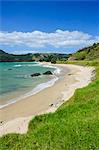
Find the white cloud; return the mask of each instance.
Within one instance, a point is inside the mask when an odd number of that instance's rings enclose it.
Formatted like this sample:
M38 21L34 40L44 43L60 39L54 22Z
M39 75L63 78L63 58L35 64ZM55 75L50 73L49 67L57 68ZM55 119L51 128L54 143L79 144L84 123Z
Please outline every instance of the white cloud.
M84 46L89 45L95 42L99 42L99 36L95 37L92 36L87 33L76 31L69 32L71 31L69 31L57 30L54 32L48 33L39 31L27 32L15 32L17 31L11 32L0 32L0 43L1 45L16 46L26 46L34 48L45 48L49 46L51 46L55 48L64 48L70 46L79 46L83 45Z
M28 50L24 49L26 50L22 50L18 49L20 50L14 50L13 54L24 54L33 53L37 53L39 51ZM11 53L12 53L12 52L11 51Z

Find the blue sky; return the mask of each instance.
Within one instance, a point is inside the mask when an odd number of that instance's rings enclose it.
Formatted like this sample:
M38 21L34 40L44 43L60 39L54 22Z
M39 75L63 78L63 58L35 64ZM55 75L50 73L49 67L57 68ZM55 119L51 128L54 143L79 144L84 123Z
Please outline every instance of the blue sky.
M73 52L78 49L91 44L99 41L99 11L98 13L99 7L99 1L44 1L14 1L7 1L3 0L1 4L1 18L0 31L1 29L0 36L0 48L3 49L8 52L12 53L16 53L39 52L52 52L69 53Z

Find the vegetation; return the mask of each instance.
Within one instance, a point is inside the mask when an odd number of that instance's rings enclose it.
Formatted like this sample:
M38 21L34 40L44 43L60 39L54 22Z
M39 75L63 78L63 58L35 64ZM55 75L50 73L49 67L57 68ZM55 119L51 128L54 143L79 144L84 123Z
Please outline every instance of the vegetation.
M60 54L54 53L56 54L52 53L54 54L46 54L48 53L42 54L44 53L40 53L30 54L32 53L21 55L17 55L5 53L4 51L0 50L0 62L24 62L28 61L26 62L30 61L28 62L33 61L40 61L40 62L44 61L49 62L56 63L56 61L61 61L59 60L63 61L61 60L67 60L69 56L70 55L64 54Z
M92 46L84 48L80 50L79 50L75 53L70 56L69 60L90 60L99 59L99 43L95 44L92 45Z
M70 61L79 60L92 60L97 59L95 60L99 59L99 43L95 44L91 45L93 46L87 47L77 51L76 53L72 54L67 54L51 53L36 53L34 54L30 53L22 55L18 55L10 54L7 53L2 50L0 50L0 62L23 62L26 61L24 62L28 61L26 62L31 61L40 61L40 62L44 61L48 62L55 63L58 61L65 62L68 60Z
M52 150L98 150L99 148L99 96L99 62L96 62L90 61L89 64L87 60L87 65L90 65L94 66L95 64L96 72L96 79L86 87L81 89L76 90L75 94L74 95L69 101L64 103L55 113L50 113L45 115L37 116L29 123L28 133L22 135L18 134L8 134L3 136L0 140L0 150ZM86 65L86 62L82 61L79 62L77 62L77 64Z
M87 61L88 60L84 61L57 61L58 64L72 64L76 65L89 66L98 66L99 64L99 60Z

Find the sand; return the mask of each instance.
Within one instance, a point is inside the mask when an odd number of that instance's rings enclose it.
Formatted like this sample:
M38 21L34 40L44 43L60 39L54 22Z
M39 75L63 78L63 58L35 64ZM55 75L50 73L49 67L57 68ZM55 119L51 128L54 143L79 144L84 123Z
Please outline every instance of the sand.
M27 98L21 100L15 103L1 109L0 112L0 136L1 136L8 133L26 133L28 129L28 124L31 119L36 115L38 115L50 112L55 112L59 106L63 104L66 101L72 96L77 88L81 88L87 86L91 81L92 75L93 77L92 71L95 69L92 67L86 67L75 65L62 64L58 64L56 65L52 65L61 68L60 79L52 86L45 89L38 93ZM67 71L68 69L68 73Z

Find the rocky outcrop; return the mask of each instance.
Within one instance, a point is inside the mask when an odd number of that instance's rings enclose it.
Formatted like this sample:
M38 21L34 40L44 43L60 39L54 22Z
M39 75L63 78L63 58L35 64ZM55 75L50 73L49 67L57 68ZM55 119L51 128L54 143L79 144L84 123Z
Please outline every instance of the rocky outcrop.
M35 73L31 74L31 77L34 77L42 75L41 73ZM52 75L54 74L50 71L47 71L42 74L44 75Z
M34 77L42 75L39 73L34 73L30 75L32 76L30 77Z
M42 74L44 75L52 75L54 74L50 71L47 71Z
M12 70L10 67L8 70Z

